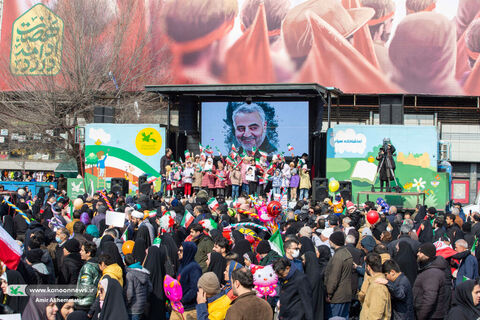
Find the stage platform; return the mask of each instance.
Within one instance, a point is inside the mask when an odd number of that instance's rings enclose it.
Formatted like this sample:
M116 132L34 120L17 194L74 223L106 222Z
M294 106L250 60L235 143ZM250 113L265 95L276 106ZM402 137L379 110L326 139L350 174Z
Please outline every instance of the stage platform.
M422 205L425 205L426 196L424 192L404 192L400 193L396 192L383 192L359 191L361 192L357 192L357 207L359 207L360 203L360 196L365 194L367 201L369 201L369 197L370 195L378 197L383 196L381 197L392 196L401 196L399 197L408 196L416 196L417 198L417 204L420 204L420 197L422 197L423 198ZM416 208L414 208L403 208L401 209L412 210Z

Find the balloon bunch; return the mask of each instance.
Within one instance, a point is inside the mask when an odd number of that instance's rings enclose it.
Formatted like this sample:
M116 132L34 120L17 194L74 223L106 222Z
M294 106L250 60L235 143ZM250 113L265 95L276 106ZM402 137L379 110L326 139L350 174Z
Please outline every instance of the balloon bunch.
M380 213L388 214L390 207L386 202L384 199L379 197L376 202L377 205L381 207Z

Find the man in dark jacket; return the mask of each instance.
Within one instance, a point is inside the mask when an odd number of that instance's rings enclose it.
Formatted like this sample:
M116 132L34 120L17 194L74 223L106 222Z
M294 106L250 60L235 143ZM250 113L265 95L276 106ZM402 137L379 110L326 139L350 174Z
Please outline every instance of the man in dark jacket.
M455 245L455 249L457 252L457 254L453 255L452 258L459 260L460 264L457 271L457 275L455 283L455 286L457 286L466 280L476 280L478 277L478 263L476 258L470 254L470 250L468 250L468 245L466 241L462 239L456 241Z
M331 248L335 250L335 253L328 263L325 272L325 283L327 294L326 298L328 303L326 313L327 311L328 318L337 316L347 318L348 320L350 303L352 299L351 279L353 264L353 258L349 251L344 247L345 239L343 232L337 231L332 233L329 239Z
M202 269L202 273L207 272L208 266L206 262L208 257L207 255L213 250L214 243L210 236L204 233L203 225L196 224L191 228L190 232L192 239L197 245L197 251L195 255L195 261L199 264Z
M233 294L238 297L232 301L226 315L225 320L258 320L273 319L273 312L271 306L264 300L256 296L256 292L252 290L253 286L253 275L248 269L240 268L232 272L231 281Z
M261 258L259 265L264 266L268 266L266 265L272 264L277 260L281 258L281 256L275 251L271 249L270 243L266 240L261 240L263 241L260 241L257 247L257 252Z
M431 243L425 243L418 248L417 259L419 266L419 271L413 287L413 296L415 313L418 320L431 319L443 319L447 313L449 308L451 291L451 283L448 283L447 273L450 273L450 267L447 261L442 256L436 256L436 247Z
M64 251L63 249L65 245L68 240L70 235L67 229L65 228L60 228L56 230L55 241L57 242L57 246L55 248L55 257L54 261L55 273L58 277L61 273L61 268L63 261L64 255Z
M453 214L448 214L445 221L447 226L446 231L452 245L453 247L456 242L456 241L464 238L464 234L463 232L457 223L455 223L456 216Z
M67 241L64 246L63 251L64 255L62 263L60 269L61 270L58 283L61 284L77 284L77 282L80 270L82 268L83 264L80 254L80 244L77 239L72 238Z
M353 262L357 265L363 265L365 255L364 251L361 250L355 247L356 238L352 235L348 235L346 238L346 243L345 248L349 251L352 256ZM356 269L352 268L352 293L354 297L358 289L359 279L359 275Z
M100 279L101 275L97 259L95 258L97 249L95 243L88 241L82 244L80 252L81 258L85 263L80 270L77 282L77 289L88 287L92 287L96 288ZM88 311L93 303L95 299L95 295L87 295L82 297L78 297L75 303L75 308L81 310Z
M273 264L274 269L279 278L280 288L280 306L279 319L292 319L304 320L313 319L313 309L312 292L309 280L303 273L296 269L295 264L286 258L281 258Z
M160 174L162 178L161 187L161 192L164 193L165 193L166 185L166 166L171 164L172 158L173 151L169 148L167 148L165 152L166 152L164 156L160 159Z
M376 282L387 285L389 291L391 296L392 308L392 320L415 320L413 301L413 295L412 288L408 279L400 270L399 265L393 260L388 260L383 263L382 270L385 275L386 273L386 279L377 279Z
M411 247L413 251L413 252L417 252L420 245L420 242L411 238L409 234L412 230L412 228L407 224L405 224L401 226L400 230L400 234L397 240L391 241L387 246L389 253L392 256L395 252L397 243L401 241L406 241Z

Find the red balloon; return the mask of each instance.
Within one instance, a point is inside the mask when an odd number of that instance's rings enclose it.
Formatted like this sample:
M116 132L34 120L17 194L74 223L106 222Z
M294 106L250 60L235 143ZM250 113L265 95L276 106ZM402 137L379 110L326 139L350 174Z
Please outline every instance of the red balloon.
M367 221L372 225L376 223L379 219L379 215L377 211L374 210L370 210L367 214Z
M267 213L270 217L274 218L281 214L282 210L282 206L280 202L276 201L271 201L267 206Z

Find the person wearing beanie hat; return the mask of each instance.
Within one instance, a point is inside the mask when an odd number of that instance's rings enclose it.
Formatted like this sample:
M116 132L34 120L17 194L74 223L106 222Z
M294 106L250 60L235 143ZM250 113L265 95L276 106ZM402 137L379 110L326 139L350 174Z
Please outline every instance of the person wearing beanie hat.
M362 248L365 252L366 253L372 252L376 244L376 242L372 235L365 235L361 241L361 244Z
M344 233L340 231L333 232L329 239L331 243L331 246L335 248L336 247L340 247L344 246L345 242L345 237Z
M83 265L80 253L80 245L79 241L74 238L72 238L65 243L63 247L63 261L60 267L60 273L58 279L58 284L77 284L78 276Z
M413 303L415 307L416 319L422 320L425 319L444 319L448 312L450 304L452 288L451 272L449 263L441 256L436 256L436 248L434 244L430 243L424 243L419 248L417 254L417 261L419 267L417 277L412 288L413 294Z
M353 296L351 275L352 277L353 259L351 254L345 246L345 237L342 231L335 231L329 236L329 240L331 248L334 249L334 254L327 264L324 275L325 277L326 298L328 303L326 306L326 318L341 317L347 319L349 318L349 307Z
M347 200L346 204L347 212L351 214L355 212L357 209L355 205L352 201L348 200Z
M211 297L217 295L220 291L220 283L218 279L218 278L214 272L206 272L199 278L198 283L198 287L199 291L201 290L205 293L207 297Z
M430 260L436 256L436 248L434 244L430 243L424 243L419 247L417 256L419 257L420 261Z
M281 257L276 251L271 248L270 244L267 240L263 240L259 242L259 243L256 250L261 259L259 263L259 265L264 266L271 264L276 260Z

